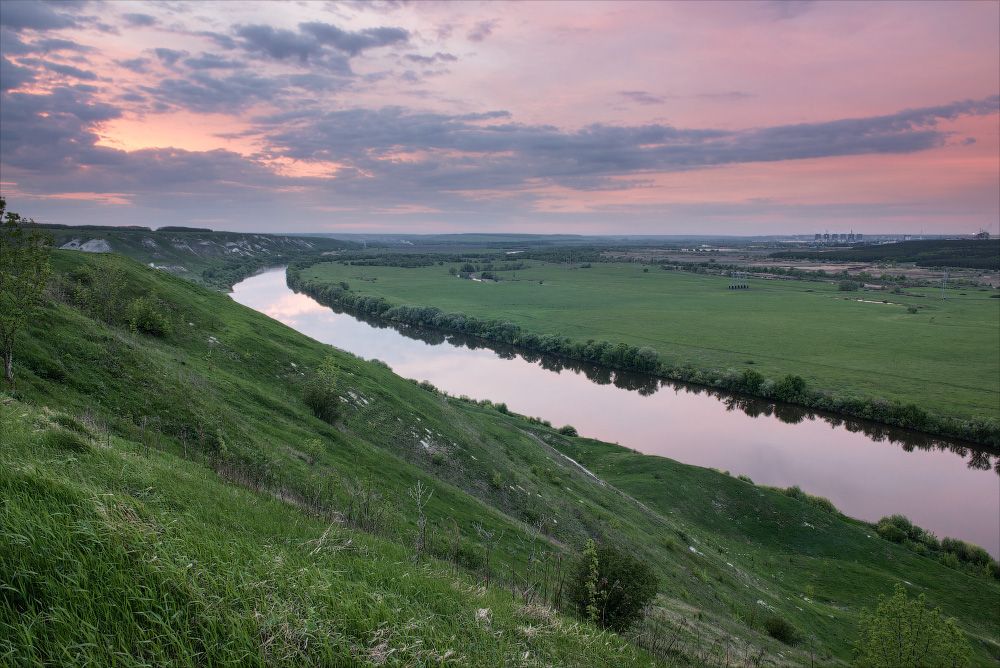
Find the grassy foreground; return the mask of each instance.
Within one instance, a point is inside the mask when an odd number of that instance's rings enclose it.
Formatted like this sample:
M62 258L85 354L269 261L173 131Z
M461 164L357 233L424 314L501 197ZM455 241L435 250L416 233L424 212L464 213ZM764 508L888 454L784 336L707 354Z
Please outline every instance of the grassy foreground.
M712 665L762 651L764 665L838 665L849 661L859 612L900 582L959 620L983 666L1000 657L999 583L947 567L875 536L870 527L813 504L710 471L584 439L569 438L527 419L439 394L400 378L384 367L317 343L221 295L120 257L61 252L49 302L17 348L18 389L0 401L0 664L493 665ZM606 634L563 613L553 589L568 560L590 536L620 544L655 567L661 590L643 626L627 637ZM330 354L340 375L343 410L335 427L316 419L302 401L303 379ZM158 301L172 326L162 338L133 333L118 322L114 305L140 295ZM427 550L417 558L414 547L419 515L407 493L419 481L430 488ZM799 641L789 646L767 636L764 621L776 615L797 628ZM121 294L108 296L93 278L121 271Z
M804 377L812 386L844 396L876 397L916 404L932 412L964 418L1000 418L1000 299L990 299L990 292L949 290L945 301L936 289L913 289L904 294L841 292L831 283L753 279L750 290L727 290L730 279L619 263L595 263L592 267L528 261L524 269L503 273L501 282L474 282L449 275L447 266L418 267L356 266L327 261L301 270L302 279L335 284L345 281L353 293L381 297L394 304L430 306L479 318L507 320L535 334L567 336L576 341L601 340L657 349L664 363L702 368L752 368L773 379L790 373Z

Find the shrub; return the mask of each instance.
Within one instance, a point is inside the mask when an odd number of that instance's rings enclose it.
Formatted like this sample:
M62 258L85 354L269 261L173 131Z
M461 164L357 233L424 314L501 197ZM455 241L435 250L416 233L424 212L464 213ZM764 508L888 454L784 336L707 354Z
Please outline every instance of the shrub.
M607 544L597 545L590 539L571 576L568 591L568 600L582 617L614 631L625 631L641 618L645 608L655 596L658 586L656 575L648 565L622 550Z
M855 647L856 665L865 668L887 668L901 666L946 666L957 668L970 665L971 648L968 641L953 619L944 617L938 609L927 609L923 593L916 599L909 599L902 585L897 584L891 597L880 596L875 610L863 610L860 619L860 635Z
M307 378L303 391L303 400L316 417L330 424L335 422L339 414L341 402L337 386L337 371L332 358L327 358L314 373Z
M765 619L764 626L767 633L772 637L787 645L793 645L799 640L799 634L796 628L789 622L785 619L777 615L773 615Z
M857 291L862 287L860 282L849 280L844 280L839 282L838 287L839 291Z
M887 517L883 517L876 526L876 532L883 538L892 542L901 543L906 539L915 540L919 539L922 532L919 527L914 526L910 520L904 516L898 514Z
M736 477L740 480L750 484L754 484L753 480L748 476L744 474L741 474Z
M166 336L171 330L170 322L167 316L163 311L160 303L153 298L146 296L133 299L126 308L126 320L132 331L158 337Z
M571 425L565 425L559 428L558 433L566 436L577 437L578 433L576 429Z

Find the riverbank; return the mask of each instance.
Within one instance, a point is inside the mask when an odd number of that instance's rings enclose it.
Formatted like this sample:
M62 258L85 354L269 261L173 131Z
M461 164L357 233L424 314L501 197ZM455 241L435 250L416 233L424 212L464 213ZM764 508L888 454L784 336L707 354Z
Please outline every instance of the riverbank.
M394 267L364 266L362 281L357 280L359 268L324 262L318 270L314 260L290 265L287 274L289 286L326 304L346 307L394 322L474 336L497 343L514 345L541 353L553 355L759 397L945 437L960 439L995 448L1000 446L1000 422L986 411L979 415L953 415L927 410L917 403L826 390L813 378L791 373L766 377L767 363L742 364L731 367L700 367L665 357L659 349L620 342L596 342L527 330L517 321L522 307L510 303L511 296L499 297L482 289L473 293L484 302L478 310L490 311L501 298L506 305L502 312L505 319L477 317L466 313L447 313L437 306L409 306L384 295L401 293L399 281L417 281L416 293L429 296L428 286L437 284L436 273L443 274L442 282L448 282L449 303L468 303L466 285L472 282L448 277L443 267L410 269ZM518 294L535 281L529 268L519 270ZM638 267L628 266L632 273L627 280L647 280ZM570 302L559 317L572 319L574 311ZM592 276L590 269L573 273L573 280L580 276ZM534 317L524 318L539 326L543 322ZM506 280L489 287L505 289ZM929 394L926 388L913 391L919 395ZM333 280L352 277L352 282ZM433 279L428 279L428 272L436 272ZM723 280L695 277L695 280Z

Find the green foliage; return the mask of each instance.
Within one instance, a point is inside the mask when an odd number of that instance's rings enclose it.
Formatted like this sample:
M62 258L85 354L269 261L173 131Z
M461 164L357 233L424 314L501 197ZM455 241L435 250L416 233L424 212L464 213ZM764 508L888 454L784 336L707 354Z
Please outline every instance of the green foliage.
M838 283L838 289L841 291L857 291L861 289L862 285L860 282L852 280L843 280Z
M5 380L12 387L14 382L13 361L15 341L19 333L36 314L51 272L49 259L52 244L51 237L35 228L33 220L23 218L17 213L6 210L6 200L0 196L0 353L3 359Z
M864 668L915 668L943 666L958 668L970 665L971 649L968 641L953 619L943 616L938 608L928 608L923 593L915 599L909 599L903 585L897 584L891 597L880 596L875 610L862 611L859 625L860 635L856 644L855 665Z
M769 635L774 638L787 645L793 645L797 643L800 637L800 633L789 621L782 617L775 615L771 615L764 620L764 628Z
M164 306L148 295L133 299L126 308L125 318L131 331L158 337L163 337L169 334L172 328L169 317L164 311Z
M568 590L569 601L582 617L607 628L620 632L629 628L642 618L646 606L652 602L658 588L658 579L651 567L625 551L606 543L596 545L593 540L589 540L572 574Z
M833 514L839 514L839 512L834 504L828 498L807 494L797 486L792 486L782 491L788 496L809 504L825 512Z
M316 417L330 424L334 423L340 414L341 400L338 387L339 371L334 358L328 356L314 372L310 374L305 383L303 390L303 400Z
M572 437L576 437L579 435L575 427L571 425L565 425L559 428L558 432L563 435Z
M926 556L935 557L943 564L956 570L963 569L973 575L979 575L1000 579L1000 564L982 547L957 539L947 537L940 540L933 534L914 524L905 516L899 514L883 518L876 524L875 529L879 536L886 540L903 545L909 549Z

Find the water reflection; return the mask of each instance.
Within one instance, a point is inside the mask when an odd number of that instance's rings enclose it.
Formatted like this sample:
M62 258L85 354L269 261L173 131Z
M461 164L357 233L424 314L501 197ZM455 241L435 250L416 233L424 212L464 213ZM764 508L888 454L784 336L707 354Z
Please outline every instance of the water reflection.
M338 313L287 287L283 270L275 270L250 278L234 287L233 298L292 327L306 335L368 359L378 358L404 377L428 381L451 394L504 402L515 412L544 418L557 425L572 424L584 435L686 463L748 475L758 483L785 487L797 484L810 493L828 497L844 514L872 521L893 513L903 513L928 530L977 543L1000 555L1000 477L988 470L997 466L997 454L960 443L763 400L542 355L436 331L429 331Z
M804 407L682 382L673 381L635 372L616 370L586 362L549 355L479 338L388 321L336 305L329 307L334 313L345 314L376 329L392 329L406 338L434 346L447 344L459 348L490 350L501 359L510 360L520 359L555 374L568 369L599 385L609 385L644 396L651 396L663 387L695 395L706 395L719 400L729 412L738 410L753 418L774 418L784 423L793 425L808 421L822 420L833 427L841 427L852 433L862 433L874 442L898 445L906 452L934 449L951 452L968 459L968 468L979 470L994 470L1000 476L1000 454L982 446L934 436L883 424L815 410Z

